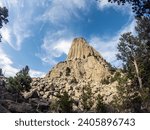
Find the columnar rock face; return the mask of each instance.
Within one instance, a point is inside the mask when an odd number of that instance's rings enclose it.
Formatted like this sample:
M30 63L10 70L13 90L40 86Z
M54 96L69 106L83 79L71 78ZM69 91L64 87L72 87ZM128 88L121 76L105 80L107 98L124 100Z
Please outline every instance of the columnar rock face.
M115 82L107 84L103 84L102 81L104 79L108 79L112 76L110 71L111 67L102 57L96 50L87 43L85 39L81 38L77 38L73 40L72 45L69 51L66 61L61 62L56 65L44 78L35 78L31 84L32 85L32 89L36 89L39 95L46 99L50 101L57 99L57 95L62 93L66 90L70 96L74 99L76 100L80 100L81 99L81 95L83 91L83 88L88 87L90 87L92 91L92 98L93 102L95 102L98 94L102 95L104 97L104 101L107 103L111 102L113 100L113 96L117 93L116 87L117 83Z
M81 59L85 59L90 56L101 56L97 53L99 52L97 52L90 46L89 45L86 41L85 39L81 38L75 38L73 41L73 42L68 55L67 60L72 60Z
M109 65L96 50L87 43L85 39L81 38L77 38L75 39L74 39L71 47L66 61L62 63L60 63L53 68L47 76L53 79L57 77L66 71L67 70L65 69L70 70L70 75L75 77L76 79L80 79L82 78L86 80L96 81L99 82L100 80L105 78L110 75L109 70Z

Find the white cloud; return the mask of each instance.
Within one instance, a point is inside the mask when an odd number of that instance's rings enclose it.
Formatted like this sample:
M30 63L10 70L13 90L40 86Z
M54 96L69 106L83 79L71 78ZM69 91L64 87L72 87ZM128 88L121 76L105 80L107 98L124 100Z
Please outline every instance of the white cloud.
M44 77L45 75L45 73L40 71L34 70L31 69L30 72L29 72L31 77Z
M71 18L77 19L75 18L80 18L79 14L78 13L79 9L80 10L87 10L84 12L86 13L86 11L87 11L89 6L90 6L91 1L85 0L64 0L66 1L62 0L54 0L52 1L51 2L50 7L46 10L42 17L38 18L41 20L48 20L52 23L56 25L57 24L62 24L64 22L69 22L69 20L73 19Z
M12 66L13 63L9 56L1 49L3 48L0 48L0 55L1 53L0 60L0 68L2 68L4 72L5 75L8 76L14 76L15 74L15 73L19 70Z
M70 50L71 43L70 39L69 41L62 39L64 40L61 40L57 41L57 43L55 47L53 49L61 53L63 53L68 54L69 48Z
M38 55L41 59L43 62L48 63L52 65L56 64L58 62L54 59L58 57L59 57L63 54L66 54L67 56L70 46L71 46L71 42L72 38L71 33L67 30L63 30L59 31L53 32L48 32L43 41L43 43L41 47L43 51L42 54L38 54ZM66 37L68 38L65 38Z
M106 9L111 8L116 9L114 10L119 11L124 14L129 14L133 16L132 7L127 3L123 5L119 5L116 3L112 3L107 1L109 0L99 0L97 3L98 8L102 11Z
M135 30L136 22L134 19L133 21L129 23L123 27L122 28L116 35L117 36L112 37L108 37L107 40L104 40L103 38L95 36L91 37L90 42L93 47L100 52L101 55L109 62L113 65L117 67L120 67L121 66L121 62L118 61L116 57L117 52L118 54L117 47L118 42L119 44L119 39L122 34L128 32L132 32L132 34L135 34Z
M2 40L3 40L8 43L11 43L11 34L10 36L11 33L9 29L4 26L1 31L1 34L3 38Z
M19 68L13 67L13 62L9 56L4 52L2 48L0 48L0 68L2 68L3 72L6 77L13 76L15 76L16 73L19 72L20 69L23 69L21 68ZM30 76L33 77L44 77L45 75L45 73L43 72L31 69L30 72Z
M13 65L6 65L2 67L3 72L4 70L4 75L7 77L11 76L15 76L15 74L20 70L14 67L11 66Z
M0 48L0 62L1 60L0 64L4 64L2 65L8 64L12 64L12 62L9 57L5 54L3 50Z
M0 5L8 7L9 15L8 19L9 21L6 26L5 24L4 26L1 30L2 37L3 37L2 41L5 43L9 44L12 48L16 50L20 50L21 48L21 46L24 40L29 37L32 36L31 30L30 28L32 24L33 20L32 21L33 15L34 5L32 6L28 6L30 5L26 2L26 9L24 6L24 2L26 1L15 0L4 0L0 2ZM26 11L27 10L29 11Z
M108 0L99 0L98 2L98 6L101 10L102 9L114 6L114 4L108 2Z

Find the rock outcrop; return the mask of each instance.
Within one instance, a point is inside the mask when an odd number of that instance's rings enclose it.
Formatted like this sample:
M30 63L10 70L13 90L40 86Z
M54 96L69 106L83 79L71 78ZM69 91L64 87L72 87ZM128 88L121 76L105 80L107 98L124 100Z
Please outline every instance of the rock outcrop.
M34 78L32 84L31 82L32 89L36 89L39 96L40 96L44 99L48 100L50 102L53 100L57 99L57 95L61 94L65 91L67 91L70 96L76 101L80 101L82 96L83 90L84 88L88 87L91 89L92 93L92 98L93 102L96 102L97 95L99 94L103 96L104 102L109 103L113 100L113 96L117 94L117 90L116 87L117 83L115 82L107 84L103 84L102 81L105 79L109 80L111 76L111 67L109 63L108 64L97 51L87 43L85 39L81 38L78 38L74 39L68 55L66 61L61 62L56 65L44 78ZM78 108L80 107L82 110L82 106L80 103ZM93 105L94 109L95 105Z
M31 94L29 91L30 95L31 96L26 97L26 100L21 94L17 93L12 93L7 90L5 86L0 85L0 113L27 113L44 112L48 112L49 110L49 102L48 102L45 100L41 99L41 98L36 96L35 98L35 92Z
M96 50L92 47L82 38L77 38L75 39L74 39L71 47L66 61L59 63L53 68L47 76L47 77L52 79L56 78L65 73L68 73L65 75L70 75L71 77L75 77L77 80L82 78L82 79L94 81L99 81L109 76L110 75L109 68L110 67L109 65Z

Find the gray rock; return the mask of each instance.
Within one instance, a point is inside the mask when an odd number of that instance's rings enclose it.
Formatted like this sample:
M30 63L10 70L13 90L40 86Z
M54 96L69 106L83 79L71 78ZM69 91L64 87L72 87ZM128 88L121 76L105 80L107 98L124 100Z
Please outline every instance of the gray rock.
M10 111L8 110L0 104L0 113L10 113Z
M33 98L38 98L39 97L36 89L31 90L30 92L26 92L22 93L24 98L26 99Z

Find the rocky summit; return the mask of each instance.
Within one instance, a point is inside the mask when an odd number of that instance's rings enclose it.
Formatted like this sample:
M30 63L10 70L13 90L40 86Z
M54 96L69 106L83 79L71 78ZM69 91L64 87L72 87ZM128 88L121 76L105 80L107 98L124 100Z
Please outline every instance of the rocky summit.
M112 69L109 63L107 63L105 59L91 46L89 44L84 38L75 38L72 43L69 53L65 61L59 63L54 67L50 70L44 78L34 78L31 84L32 87L29 93L24 93L24 98L28 98L33 94L31 93L36 91L41 98L45 99L51 103L56 100L58 99L58 95L65 93L63 92L67 92L70 97L75 101L79 103L78 104L73 106L74 112L78 109L82 110L83 106L81 102L80 102L86 88L89 88L91 92L91 100L93 104L91 109L95 109L96 101L98 95L100 94L103 98L104 102L108 104L109 103L113 100L113 95L114 97L117 93L117 88L116 90L117 83L115 82L105 84L102 82L106 79L109 79L111 76L111 69Z

